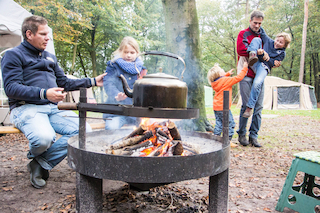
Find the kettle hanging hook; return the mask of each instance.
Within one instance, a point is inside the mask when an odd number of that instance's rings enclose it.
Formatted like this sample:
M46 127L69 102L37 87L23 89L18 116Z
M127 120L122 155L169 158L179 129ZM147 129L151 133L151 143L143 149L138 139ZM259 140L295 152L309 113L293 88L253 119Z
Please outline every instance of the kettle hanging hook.
M182 71L180 77L182 81L183 79L183 75L186 69L186 66L185 62L182 57L179 56L175 54L167 52L155 51L147 51L140 53L137 57L137 58L142 55L158 55L165 56L177 59L177 60L181 60L184 65L184 70ZM136 64L135 62L135 67L137 71L139 74L140 76L140 71L137 69Z

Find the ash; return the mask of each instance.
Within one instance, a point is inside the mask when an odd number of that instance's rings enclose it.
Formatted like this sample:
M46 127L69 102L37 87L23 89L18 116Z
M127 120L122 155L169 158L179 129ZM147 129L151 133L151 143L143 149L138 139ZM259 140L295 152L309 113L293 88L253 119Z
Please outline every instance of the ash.
M137 191L130 189L130 185L126 185L120 190L108 192L105 196L105 200L103 208L107 212L120 212L124 210L128 212L128 207L130 208L129 212L141 212L145 213L162 212L190 213L194 213L198 212L201 213L208 212L208 202L209 204L208 196L202 195L201 193L195 194L192 193L190 188L185 187L177 185L170 184L168 185L160 186L152 188L148 191Z

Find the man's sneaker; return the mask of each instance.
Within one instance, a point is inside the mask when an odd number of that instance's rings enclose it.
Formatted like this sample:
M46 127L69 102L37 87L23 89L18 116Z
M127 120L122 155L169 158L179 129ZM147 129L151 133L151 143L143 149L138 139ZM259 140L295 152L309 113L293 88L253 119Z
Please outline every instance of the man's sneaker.
M243 146L245 146L249 145L249 144L248 140L247 140L245 135L239 135L238 139L239 143Z
M249 54L249 57L248 66L253 66L258 60L258 58L255 52L251 51Z
M259 144L257 140L257 139L249 137L249 143L253 145L252 146L257 147L261 147L263 146Z
M248 106L245 111L242 116L242 117L247 118L249 118L253 113L253 109L249 108Z

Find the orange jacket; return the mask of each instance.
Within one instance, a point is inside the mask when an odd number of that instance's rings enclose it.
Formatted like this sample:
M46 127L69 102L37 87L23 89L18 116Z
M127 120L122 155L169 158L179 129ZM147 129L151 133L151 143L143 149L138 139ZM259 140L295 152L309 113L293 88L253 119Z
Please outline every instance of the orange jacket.
M237 76L233 77L228 77L228 72L226 76L223 76L211 83L211 85L213 89L215 92L213 103L213 110L216 111L222 111L223 109L223 91L229 91L229 109L230 109L232 101L232 86L237 83L241 81L245 76L248 70L248 68L243 68L239 74Z

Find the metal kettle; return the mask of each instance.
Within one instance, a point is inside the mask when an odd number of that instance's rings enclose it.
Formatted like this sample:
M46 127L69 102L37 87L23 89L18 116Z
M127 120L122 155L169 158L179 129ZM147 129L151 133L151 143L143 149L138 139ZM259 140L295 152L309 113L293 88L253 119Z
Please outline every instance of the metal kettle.
M187 108L187 95L188 91L187 84L178 78L174 76L163 73L155 73L147 75L140 79L136 80L133 86L133 89L130 89L126 80L124 76L121 75L120 78L122 80L124 92L128 97L133 98L133 105L137 107L169 108ZM184 69L181 75L182 79L186 67L183 59L179 56L171 53L155 51L147 51L140 54L141 55L158 55L165 56L181 60L184 65Z

